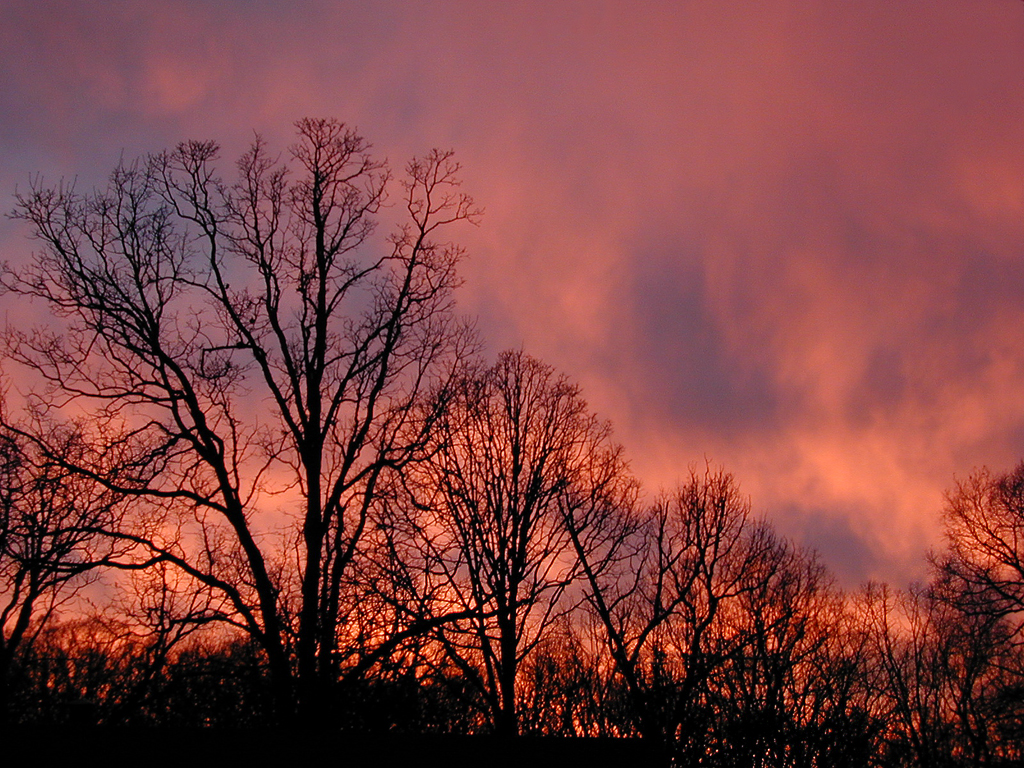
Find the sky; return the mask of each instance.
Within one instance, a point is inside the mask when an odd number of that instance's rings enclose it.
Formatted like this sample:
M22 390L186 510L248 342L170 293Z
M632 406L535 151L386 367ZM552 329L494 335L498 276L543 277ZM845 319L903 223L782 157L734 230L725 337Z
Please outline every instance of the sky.
M476 319L489 353L520 347L574 378L595 411L609 420L649 494L667 490L707 460L732 472L758 512L798 544L816 549L844 587L879 578L900 586L926 576L925 554L940 545L944 492L981 465L1003 471L1024 458L1024 7L1020 0L833 0L560 2L183 0L132 2L5 0L0 6L0 194L6 210L34 175L100 186L118 159L162 150L186 139L217 139L229 164L258 133L283 152L300 116L332 116L356 127L395 168L435 147L454 150L463 167L464 187L486 211L481 223L456 234L468 251L458 309ZM34 247L22 222L0 220L0 262L25 263ZM9 296L0 312L13 323Z

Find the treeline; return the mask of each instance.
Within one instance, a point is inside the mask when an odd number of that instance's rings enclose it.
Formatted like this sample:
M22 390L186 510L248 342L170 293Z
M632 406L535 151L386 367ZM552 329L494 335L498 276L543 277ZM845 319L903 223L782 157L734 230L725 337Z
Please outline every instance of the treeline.
M979 609L973 597L954 589L948 572L929 585L898 593L876 584L853 596L835 590L823 566L757 526L748 532L762 562L755 564L734 551L721 569L743 567L741 582L719 574L703 596L695 584L664 599L665 620L646 642L638 640L648 623L625 610L622 630L633 633L638 652L620 666L609 646L610 634L590 601L552 624L521 662L515 686L517 728L523 734L557 736L642 736L659 739L681 765L1009 765L1018 762L1024 729L1024 661L1010 621ZM49 624L20 649L9 669L9 722L25 725L96 725L247 728L279 724L265 654L252 639L219 631L200 632L168 649L174 630L114 617L108 613ZM450 660L444 638L425 635L360 676L338 683L331 692L326 727L351 734L495 733L495 715L478 680ZM659 587L648 581L629 599L654 605ZM691 488L723 476L692 477Z
M978 475L952 492L946 512L948 550L934 559L932 583L899 593L875 584L854 595L840 593L823 564L758 520L730 474L711 466L692 471L676 490L651 501L641 490L607 424L591 414L576 385L520 350L483 363L474 331L453 312L460 248L440 238L449 227L478 217L450 153L435 152L407 164L390 218L402 218L381 246L374 234L394 181L359 135L334 120L303 120L285 161L257 138L229 182L217 175L215 144L197 141L115 168L107 188L86 193L38 183L18 199L14 215L29 222L42 246L32 266L2 272L6 292L49 305L53 323L37 330L7 329L4 359L31 388L0 407L0 712L7 723L240 727L299 726L323 731L641 737L679 765L999 765L1019 760L1024 735L1020 620L1024 605L1024 469L1007 476Z

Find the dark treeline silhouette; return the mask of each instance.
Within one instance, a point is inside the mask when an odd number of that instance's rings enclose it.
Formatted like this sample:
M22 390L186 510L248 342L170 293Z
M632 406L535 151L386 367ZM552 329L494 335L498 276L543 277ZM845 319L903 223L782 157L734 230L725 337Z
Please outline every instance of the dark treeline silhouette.
M690 469L677 488L651 501L642 493L607 425L590 412L576 385L521 350L483 362L474 333L453 311L460 248L443 238L450 227L478 217L450 153L436 151L407 165L390 208L391 172L359 135L334 120L304 120L284 160L257 138L228 181L218 176L215 144L195 142L115 168L107 188L89 192L37 182L18 198L14 215L30 223L41 246L31 267L2 271L5 292L48 304L54 319L45 329L6 329L4 355L24 392L7 389L0 411L0 716L7 725L251 729L259 727L306 728L320 733L641 738L648 758L683 766L901 766L1008 765L1020 760L1024 735L1024 466L1005 476L980 472L950 493L946 508L947 549L933 556L931 582L900 592L873 583L854 595L839 591L823 563L755 517L732 475L711 465ZM375 238L381 217L393 220L391 235Z

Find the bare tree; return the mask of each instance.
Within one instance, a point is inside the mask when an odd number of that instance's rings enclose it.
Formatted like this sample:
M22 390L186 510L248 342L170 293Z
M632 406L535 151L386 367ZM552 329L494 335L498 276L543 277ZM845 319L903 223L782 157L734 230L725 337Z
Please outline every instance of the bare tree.
M1003 620L961 612L949 596L939 594L951 586L941 581L928 587L919 585L905 592L893 592L883 586L871 585L863 599L864 613L871 640L874 672L872 681L880 706L879 714L888 725L883 746L893 762L908 760L923 766L958 764L982 765L1009 764L1020 758L1019 727L1021 715L1019 657L1009 639L1008 627Z
M945 672L949 648L941 642L933 622L932 605L923 589L918 588L906 593L894 592L885 586L869 585L864 600L872 639L876 689L880 695L889 727L886 740L890 758L903 754L922 767L946 763L952 750L953 733L947 710L948 680Z
M750 588L728 607L726 625L739 643L711 684L715 715L715 748L720 764L773 766L864 765L871 754L871 723L866 717L867 691L864 682L864 640L856 630L854 616L845 607L845 597L833 587L830 575L813 553L799 549L762 525L757 532L760 556L743 576Z
M610 700L614 693L604 669L602 647L588 642L589 638L570 620L578 617L574 614L545 638L525 661L520 671L522 680L519 710L522 730L527 733L561 736L589 737L618 735L609 727L613 719L604 711L614 706Z
M600 624L617 671L626 682L638 731L648 740L661 745L667 754L702 749L711 715L707 684L743 640L723 623L730 606L753 588L747 574L753 571L766 544L751 519L749 501L741 495L731 474L709 468L701 475L694 471L674 495L659 499L638 527L636 521L623 523L618 535L635 546L622 545L621 552L633 552L622 567L601 572L590 567L586 551L576 549L588 581L587 602Z
M117 562L126 553L123 544L100 533L115 530L121 515L117 497L88 480L67 470L64 463L81 459L89 450L73 428L50 428L48 441L58 458L49 457L6 430L0 432L0 721L9 714L8 699L11 672L20 651L34 640L64 604L70 603L104 566Z
M957 593L964 585L939 572L929 586L927 596L933 634L932 642L942 650L939 656L942 662L943 682L946 687L947 717L954 726L954 752L975 765L988 765L1020 761L1024 754L1024 696L1024 650L1016 639L1017 628L1014 622L992 614L963 610L964 599Z
M577 546L589 552L600 546L604 530L595 521L622 504L630 504L635 491L618 446L611 442L609 426L590 413L576 386L523 352L504 352L494 366L468 377L438 426L436 454L422 482L423 528L433 532L426 561L433 564L438 599L451 605L450 611L466 611L469 619L443 627L437 635L446 653L482 691L493 728L505 735L518 733L517 684L521 662L546 638L553 623L578 601L570 592L581 572L566 518L593 521L577 537Z
M476 209L458 187L458 167L449 153L435 151L409 164L399 186L406 219L381 248L374 248L375 216L385 201L391 173L356 132L335 120L303 119L287 162L274 157L259 137L237 163L237 178L230 184L216 174L217 145L198 141L115 169L107 189L81 195L70 185L36 185L19 199L14 215L30 222L43 247L31 269L4 277L8 290L47 302L64 326L58 331L8 332L7 354L49 384L37 397L50 407L71 407L88 414L96 461L62 460L60 465L136 502L147 517L122 536L221 596L225 607L220 618L247 631L266 652L281 718L299 708L309 718L323 717L329 688L343 672L339 643L354 605L352 572L373 553L370 539L381 498L394 493L402 470L422 457L436 414L423 405L425 391L444 391L473 337L451 312L460 248L436 238L447 225L476 218ZM56 448L43 436L24 431L44 455L56 459ZM385 655L394 637L379 638L375 651Z
M948 547L935 561L938 569L959 586L955 592L961 608L969 613L1009 619L1018 635L1024 630L1024 463L1008 474L995 475L984 468L961 482L948 494L944 514L945 530Z

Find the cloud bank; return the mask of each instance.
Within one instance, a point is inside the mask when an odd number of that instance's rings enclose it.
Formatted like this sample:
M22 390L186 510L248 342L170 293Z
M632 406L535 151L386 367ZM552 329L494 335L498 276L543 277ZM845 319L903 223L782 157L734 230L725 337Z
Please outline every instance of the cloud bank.
M929 4L777 0L755 4L582 2L506 4L499 9L469 2L205 2L63 3L14 0L0 9L0 189L10 192L36 172L98 184L120 156L158 150L185 138L217 138L230 158L258 131L283 151L298 116L331 114L358 126L395 165L434 146L454 148L464 165L466 187L488 211L480 227L463 233L469 252L460 308L476 318L492 350L519 345L577 378L596 410L612 421L647 488L669 487L694 463L709 459L734 472L757 508L786 534L819 550L848 586L870 577L902 581L923 575L923 554L938 538L942 490L980 464L1008 469L1024 454L1024 7L1012 0L947 0ZM24 260L32 248L22 226L0 223L1 259Z

